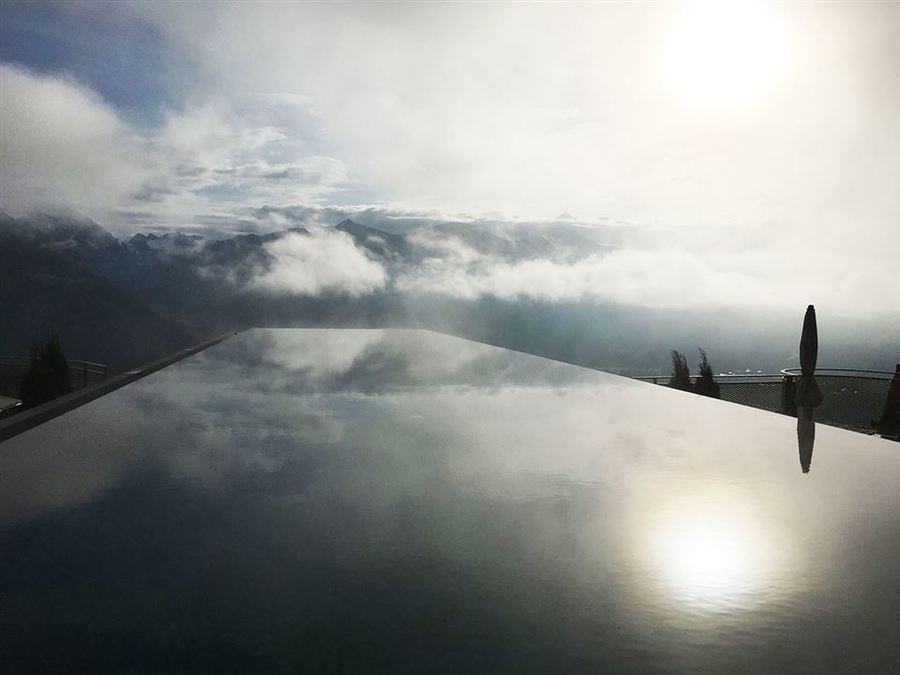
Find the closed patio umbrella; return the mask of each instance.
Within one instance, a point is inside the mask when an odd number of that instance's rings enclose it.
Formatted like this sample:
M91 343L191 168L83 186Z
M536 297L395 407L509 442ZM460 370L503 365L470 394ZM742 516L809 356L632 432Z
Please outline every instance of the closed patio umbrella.
M808 305L804 318L799 349L800 351L800 359L801 371L804 376L813 376L816 367L818 346L817 329L815 310L814 305Z
M800 355L801 375L795 399L798 409L803 408L811 409L819 405L824 399L814 376L816 366L818 347L817 327L815 309L813 305L809 305L805 314L800 343Z

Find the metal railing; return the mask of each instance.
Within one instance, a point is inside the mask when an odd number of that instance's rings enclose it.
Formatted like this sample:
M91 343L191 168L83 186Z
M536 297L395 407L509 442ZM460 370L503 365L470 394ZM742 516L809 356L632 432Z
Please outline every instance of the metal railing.
M22 405L21 401L14 399L9 399L5 403L3 399L0 399L0 420L20 412Z
M238 332L234 331L211 339L128 371L107 377L105 365L88 362L74 361L78 369L84 363L88 372L92 370L102 370L104 379L92 386L82 387L73 387L75 391L20 412L9 419L0 420L0 443L12 437L139 379L151 374L180 360L220 343Z
M838 368L816 368L815 373L815 377L836 376L831 373L838 373L837 377L851 377L879 379L892 379L895 373L890 371L860 369ZM780 371L781 375L791 377L799 377L801 374L801 368L798 367L794 368L787 368Z
M874 423L882 414L894 372L859 369L822 368L816 370L815 376L824 397L822 404L816 408L815 419L820 422L867 432L872 432ZM800 374L800 368L789 368L777 373L720 374L715 378L719 385L721 400L786 414L796 414L793 405L793 391ZM669 384L670 376L646 376L633 378L665 386ZM696 377L691 377L692 384L696 382Z
M74 390L107 380L109 373L108 365L80 360L67 360L71 385ZM5 391L13 387L18 391L18 384L30 365L30 359L26 356L0 356L0 383Z

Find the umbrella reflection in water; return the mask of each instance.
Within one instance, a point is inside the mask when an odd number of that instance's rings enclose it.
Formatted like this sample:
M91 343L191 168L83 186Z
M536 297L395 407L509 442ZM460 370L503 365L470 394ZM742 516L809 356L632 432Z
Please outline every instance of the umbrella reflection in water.
M815 438L815 423L812 418L812 408L802 408L798 410L798 419L797 430L799 449L800 462L803 473L808 473L810 469Z

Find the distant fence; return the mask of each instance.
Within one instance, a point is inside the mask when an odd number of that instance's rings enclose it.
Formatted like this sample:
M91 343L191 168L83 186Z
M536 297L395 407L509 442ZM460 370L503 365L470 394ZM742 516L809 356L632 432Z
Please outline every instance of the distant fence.
M815 419L822 422L863 431L873 431L873 421L880 419L894 373L885 371L842 369L817 369L815 376L824 397L822 404L816 408ZM792 413L792 407L794 386L800 374L798 369L785 369L781 373L759 374L738 374L716 375L722 400L775 412ZM662 385L668 385L670 378L665 375L633 378ZM692 384L697 379L692 376Z
M12 357L0 357L0 394L17 398L22 378L29 368L30 362L29 357L19 356ZM68 360L70 382L73 390L99 383L107 379L109 373L106 365L87 361L75 360Z

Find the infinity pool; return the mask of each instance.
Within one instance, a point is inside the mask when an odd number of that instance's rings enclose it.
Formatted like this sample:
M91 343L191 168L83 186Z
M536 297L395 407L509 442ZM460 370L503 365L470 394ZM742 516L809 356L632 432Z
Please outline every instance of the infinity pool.
M900 445L818 425L809 473L801 471L796 420L435 333L397 330L250 330L0 444L0 669L4 672L671 672L900 671Z

